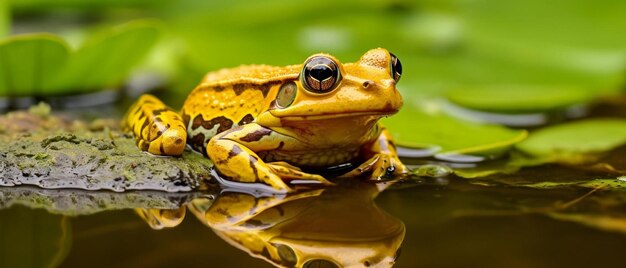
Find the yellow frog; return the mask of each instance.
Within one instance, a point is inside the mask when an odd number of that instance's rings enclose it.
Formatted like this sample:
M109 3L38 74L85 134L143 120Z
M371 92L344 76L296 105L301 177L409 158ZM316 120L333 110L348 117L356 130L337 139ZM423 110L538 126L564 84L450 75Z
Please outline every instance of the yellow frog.
M261 65L246 65L230 69L224 69L207 74L201 83L190 93L180 113L175 112L152 95L143 95L129 110L124 120L126 129L133 132L140 148L153 154L177 156L181 155L187 144L208 156L222 175L235 182L262 182L280 191L290 191L289 182L296 180L332 184L320 175L303 172L301 168L318 168L359 161L361 165L345 176L371 173L371 178L377 180L385 176L406 174L409 170L400 162L389 133L376 122L381 118L396 113L402 105L402 98L395 86L401 76L402 66L397 57L382 47L366 52L357 62L343 64L329 54L314 54L302 64L280 67Z

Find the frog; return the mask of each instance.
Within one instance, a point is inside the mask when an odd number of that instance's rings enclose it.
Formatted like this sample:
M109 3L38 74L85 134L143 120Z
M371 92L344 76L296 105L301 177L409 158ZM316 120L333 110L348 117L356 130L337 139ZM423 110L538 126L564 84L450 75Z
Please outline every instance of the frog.
M262 183L279 192L293 192L295 183L306 183L328 185L334 184L314 170L354 162L353 169L338 177L367 176L373 181L406 175L409 169L400 161L390 132L377 121L398 112L403 104L403 99L396 86L402 75L402 64L394 54L383 48L375 48L364 53L357 62L343 63L330 54L322 53L313 54L301 64L284 66L246 65L209 72L188 96L178 113L153 95L144 94L130 107L123 120L124 129L134 135L138 147L144 151L161 156L181 156L187 145L211 159L220 176L232 183Z

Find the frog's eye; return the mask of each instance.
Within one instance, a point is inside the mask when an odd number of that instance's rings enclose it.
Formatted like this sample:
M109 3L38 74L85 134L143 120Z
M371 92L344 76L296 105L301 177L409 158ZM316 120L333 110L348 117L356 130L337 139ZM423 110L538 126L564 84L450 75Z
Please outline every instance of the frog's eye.
M390 53L390 65L391 75L396 82L396 83L400 80L402 73L402 66L400 60L392 53Z
M302 84L308 91L316 93L325 93L334 89L341 79L341 75L337 63L325 56L317 56L311 58L305 62L301 75Z

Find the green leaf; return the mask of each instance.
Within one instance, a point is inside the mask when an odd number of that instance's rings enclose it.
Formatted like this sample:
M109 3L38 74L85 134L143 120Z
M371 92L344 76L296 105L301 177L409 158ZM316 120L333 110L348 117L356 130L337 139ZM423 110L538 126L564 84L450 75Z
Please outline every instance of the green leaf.
M540 112L558 109L562 109L573 105L587 102L595 97L594 91L580 86L560 86L538 85L528 85L519 84L515 85L501 85L469 86L456 89L446 92L446 97L456 104L472 109L499 112L516 113L525 113Z
M496 2L480 1L462 4L466 53L479 55L478 60L465 71L479 83L461 84L445 95L455 103L475 109L505 112L533 112L557 109L573 104L587 102L598 96L614 93L623 88L626 65L626 38L620 32L626 25L626 18L622 13L626 5L620 1L602 0L592 2L559 0L552 1L548 7L542 0L518 1L505 0ZM489 68L498 66L483 65L485 61L502 62L501 66L495 69Z
M15 36L4 40L0 42L0 95L23 96L33 95L41 93L48 89L49 83L55 78L66 61L69 53L67 45L62 40L55 36L48 34L31 34Z
M626 36L622 35L622 30L626 25L626 17L622 15L626 7L626 3L622 1L605 0L587 1L553 0L547 6L545 1L537 0L518 1L514 0L503 0L499 1L483 1L467 2L464 7L468 31L471 39L481 39L490 37L489 42L516 44L530 48L541 50L543 47L532 47L527 45L535 43L545 43L546 47L557 46L564 48L580 48L604 50L623 49L626 43ZM517 51L517 56L524 56L529 60L544 60L526 51L521 52ZM559 57L563 53L556 53L552 56ZM553 64L561 64L554 60Z
M523 142L516 145L517 149L534 156L565 160L575 158L582 154L595 153L607 151L626 143L626 119L590 119L547 127L531 133L528 139Z
M128 76L133 67L139 63L148 54L149 50L157 41L159 33L156 23L149 21L136 21L101 32L88 39L74 54L63 68L63 72L53 82L50 89L57 93L78 90L89 91L98 90L108 86L117 86Z
M9 7L7 1L0 1L0 37L2 37L8 34L10 30L10 16Z
M72 236L69 218L62 216L50 214L44 210L34 210L21 207L15 207L5 210L0 210L0 252L0 267L55 267L59 266L68 254L71 246Z
M410 100L405 100L405 105L398 114L384 120L383 124L389 129L398 144L404 146L418 148L438 146L442 149L435 155L441 158L452 157L459 155L474 155L488 157L496 156L507 150L514 144L524 139L526 135L526 130L513 130L497 125L461 121L442 113L436 102L421 101L414 104Z

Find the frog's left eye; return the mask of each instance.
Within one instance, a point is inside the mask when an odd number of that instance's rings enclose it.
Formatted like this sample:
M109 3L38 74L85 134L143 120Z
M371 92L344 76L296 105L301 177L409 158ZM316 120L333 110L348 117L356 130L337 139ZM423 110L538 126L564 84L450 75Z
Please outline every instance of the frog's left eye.
M402 73L402 66L400 61L393 53L389 53L390 55L390 65L391 75L396 82L396 83L400 80Z
M302 83L307 90L314 93L325 93L334 89L341 79L341 74L338 66L336 62L329 58L324 56L317 56L311 58L305 62L301 75Z

